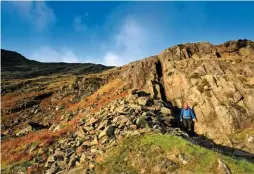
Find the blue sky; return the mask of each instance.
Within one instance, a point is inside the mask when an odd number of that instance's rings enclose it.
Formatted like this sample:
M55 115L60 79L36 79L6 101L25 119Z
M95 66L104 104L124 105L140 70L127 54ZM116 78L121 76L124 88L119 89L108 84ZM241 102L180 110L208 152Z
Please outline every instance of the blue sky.
M247 39L254 40L254 2L112 2L53 2L47 1L31 2L2 2L1 11L1 47L5 49L17 51L28 58L44 62L88 62L99 63L107 65L121 65L150 56L157 54L169 47L177 44L189 42L207 41L216 44L222 43L228 40L243 39Z

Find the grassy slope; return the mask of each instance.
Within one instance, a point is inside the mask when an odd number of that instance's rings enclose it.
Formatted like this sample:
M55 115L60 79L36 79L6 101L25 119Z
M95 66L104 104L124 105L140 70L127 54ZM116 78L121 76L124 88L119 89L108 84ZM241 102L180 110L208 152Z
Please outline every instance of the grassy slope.
M158 173L163 173L163 170L169 171L173 171L176 169L181 172L190 171L197 173L218 173L217 168L217 159L221 159L230 169L232 173L254 173L254 164L245 160L239 159L235 159L231 157L219 154L213 151L189 143L180 137L166 135L154 134L137 137L130 137L107 153L103 156L96 167L97 172L102 171L106 173L118 173L122 172L135 173ZM168 159L175 162L175 165L162 170L158 170L165 159ZM176 156L180 153L184 154L188 159L188 163L185 165L182 164Z

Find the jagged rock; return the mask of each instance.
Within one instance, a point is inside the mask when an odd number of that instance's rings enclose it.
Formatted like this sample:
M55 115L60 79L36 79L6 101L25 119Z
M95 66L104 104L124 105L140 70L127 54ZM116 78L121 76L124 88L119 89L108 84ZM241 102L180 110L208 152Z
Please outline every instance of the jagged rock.
M49 170L46 171L46 174L54 174L60 170L60 169L56 162L52 164Z
M157 130L161 130L162 129L159 125L155 125L154 124L153 129Z
M127 137L129 136L133 136L140 135L140 133L136 130L132 131L126 131L125 133Z
M117 123L117 124L125 126L123 125L130 125L131 123L132 122L128 119L129 118L123 115L119 115L121 116L115 118L113 121L113 123Z
M108 126L100 133L98 138L100 139L104 136L106 136L110 137L114 136L114 127L111 125Z
M39 148L37 154L40 155L44 154L45 152L43 148Z
M78 137L85 138L86 137L86 133L84 131L81 127L79 127L77 132L76 133Z
M81 100L81 96L76 95L72 97L71 102L72 103L74 104L77 103Z
M104 129L108 124L108 120L103 120L105 121L102 121L99 125L97 129L98 130ZM113 121L114 123L114 120Z
M146 98L138 98L138 101L139 105L144 106L146 106L148 103L148 99Z
M89 169L92 170L94 169L95 165L92 163L89 164Z
M74 166L75 166L77 159L75 154L71 154L73 155L71 156L68 164L68 168L70 168Z
M49 156L45 165L46 168L49 168L51 165L52 164L55 162L55 159L53 155Z
M66 151L65 156L67 158L71 158L69 157L75 153L74 148L70 148L66 149L65 153Z
M178 158L182 163L182 164L186 165L188 162L188 158L186 157L187 156L181 153L180 152L177 156Z
M54 129L53 128L53 132L55 132L61 130L61 125L56 125Z
M231 172L225 163L223 162L219 159L217 160L218 164L218 167L220 171L224 174L231 174Z
M108 142L109 140L110 139L106 136L105 136L101 138L100 143L100 144L104 144Z
M58 111L64 109L64 107L65 106L61 105L56 107L56 111Z
M137 125L130 125L130 128L135 130L136 128L137 130Z
M165 107L162 107L160 111L162 113L166 115L170 115L171 114L171 110Z
M54 159L57 160L64 160L64 152L60 150L62 149L58 148L55 150L54 157Z
M80 158L80 163L83 163L87 161L87 158L85 153L82 153L81 157Z
M67 166L65 161L57 161L57 163L56 161L57 165L60 169L61 170L63 170L67 168L66 166Z
M97 145L98 143L98 139L96 135L94 139L91 143L91 145Z
M96 118L92 117L88 120L87 121L86 125L89 126L93 126L96 122L100 121Z
M91 148L90 152L93 154L97 153L97 149L95 148Z
M141 117L136 120L136 125L137 123L138 128L145 128L148 124L145 117Z
M31 126L27 126L27 127L23 129L16 133L16 136L21 136L27 134L27 133L32 131L32 127Z
M169 101L174 105L175 109L180 109L184 101L190 104L188 105L195 106L194 110L197 117L198 121L195 125L195 130L200 134L209 134L212 139L227 139L229 135L246 128L239 125L249 125L249 119L253 120L254 107L253 103L254 99L253 85L245 85L252 84L251 79L254 75L253 67L253 42L237 40L239 41L230 41L228 47L228 43L215 46L209 43L189 43L168 48L157 56L153 56L137 62L134 62L121 68L122 76L126 83L127 87L134 88L130 93L133 98L139 91L135 89L141 89L148 92L155 98L163 98ZM247 56L243 56L242 49L248 50L244 55L248 52ZM242 42L246 44L241 48L237 45ZM222 57L224 59L217 59Z
M250 148L253 149L254 149L254 136L250 135L247 134L245 137L245 145Z
M48 129L51 131L52 131L59 125L55 124L51 124L53 125Z
M30 147L29 153L32 153L36 148L37 150L38 145L35 143L33 143Z

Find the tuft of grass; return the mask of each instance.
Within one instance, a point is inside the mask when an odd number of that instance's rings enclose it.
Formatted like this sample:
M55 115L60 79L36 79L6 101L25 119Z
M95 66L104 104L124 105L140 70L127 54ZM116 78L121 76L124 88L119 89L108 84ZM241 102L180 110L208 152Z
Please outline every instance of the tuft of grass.
M96 171L103 173L154 173L154 169L159 166L163 169L158 173L177 171L191 171L195 173L218 173L217 168L217 161L220 157L233 173L241 173L254 172L254 164L250 162L240 159L232 158L232 157L223 155L196 145L190 143L180 137L167 135L157 134L146 134L141 136L135 136L127 138L122 142L115 147L111 149L100 158L104 160L99 161L96 165ZM188 163L184 165L179 159L178 156L180 153L186 155ZM171 162L171 167L160 166L163 162L170 160Z
M28 160L24 160L17 163L14 163L10 165L4 166L6 165L2 165L1 168L1 173L4 174L16 173L21 172L26 172L28 167L32 166L31 162L28 161Z

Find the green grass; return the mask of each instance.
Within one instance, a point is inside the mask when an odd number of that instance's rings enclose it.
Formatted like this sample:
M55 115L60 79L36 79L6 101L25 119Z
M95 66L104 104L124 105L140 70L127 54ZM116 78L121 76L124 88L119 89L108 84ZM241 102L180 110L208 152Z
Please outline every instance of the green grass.
M32 165L31 162L30 162L26 160L24 161L20 161L22 162L11 164L13 165L3 166L1 168L1 173L4 174L16 173L21 172L26 172L28 167L30 167Z
M130 173L141 173L142 169L146 173L154 173L154 167L161 165L162 161L169 160L176 164L172 166L161 170L172 171L176 170L187 171L191 171L195 173L218 173L217 168L217 160L220 159L229 167L232 173L250 173L254 172L254 164L250 162L240 159L235 159L231 157L223 155L196 145L191 144L180 137L172 136L168 135L154 134L147 134L142 136L136 136L128 138L118 145L110 150L102 156L103 160L96 165L96 169L97 173L119 173L123 172ZM187 157L188 161L187 165L183 165L177 157L179 153L183 154ZM163 173L162 171L159 172Z

